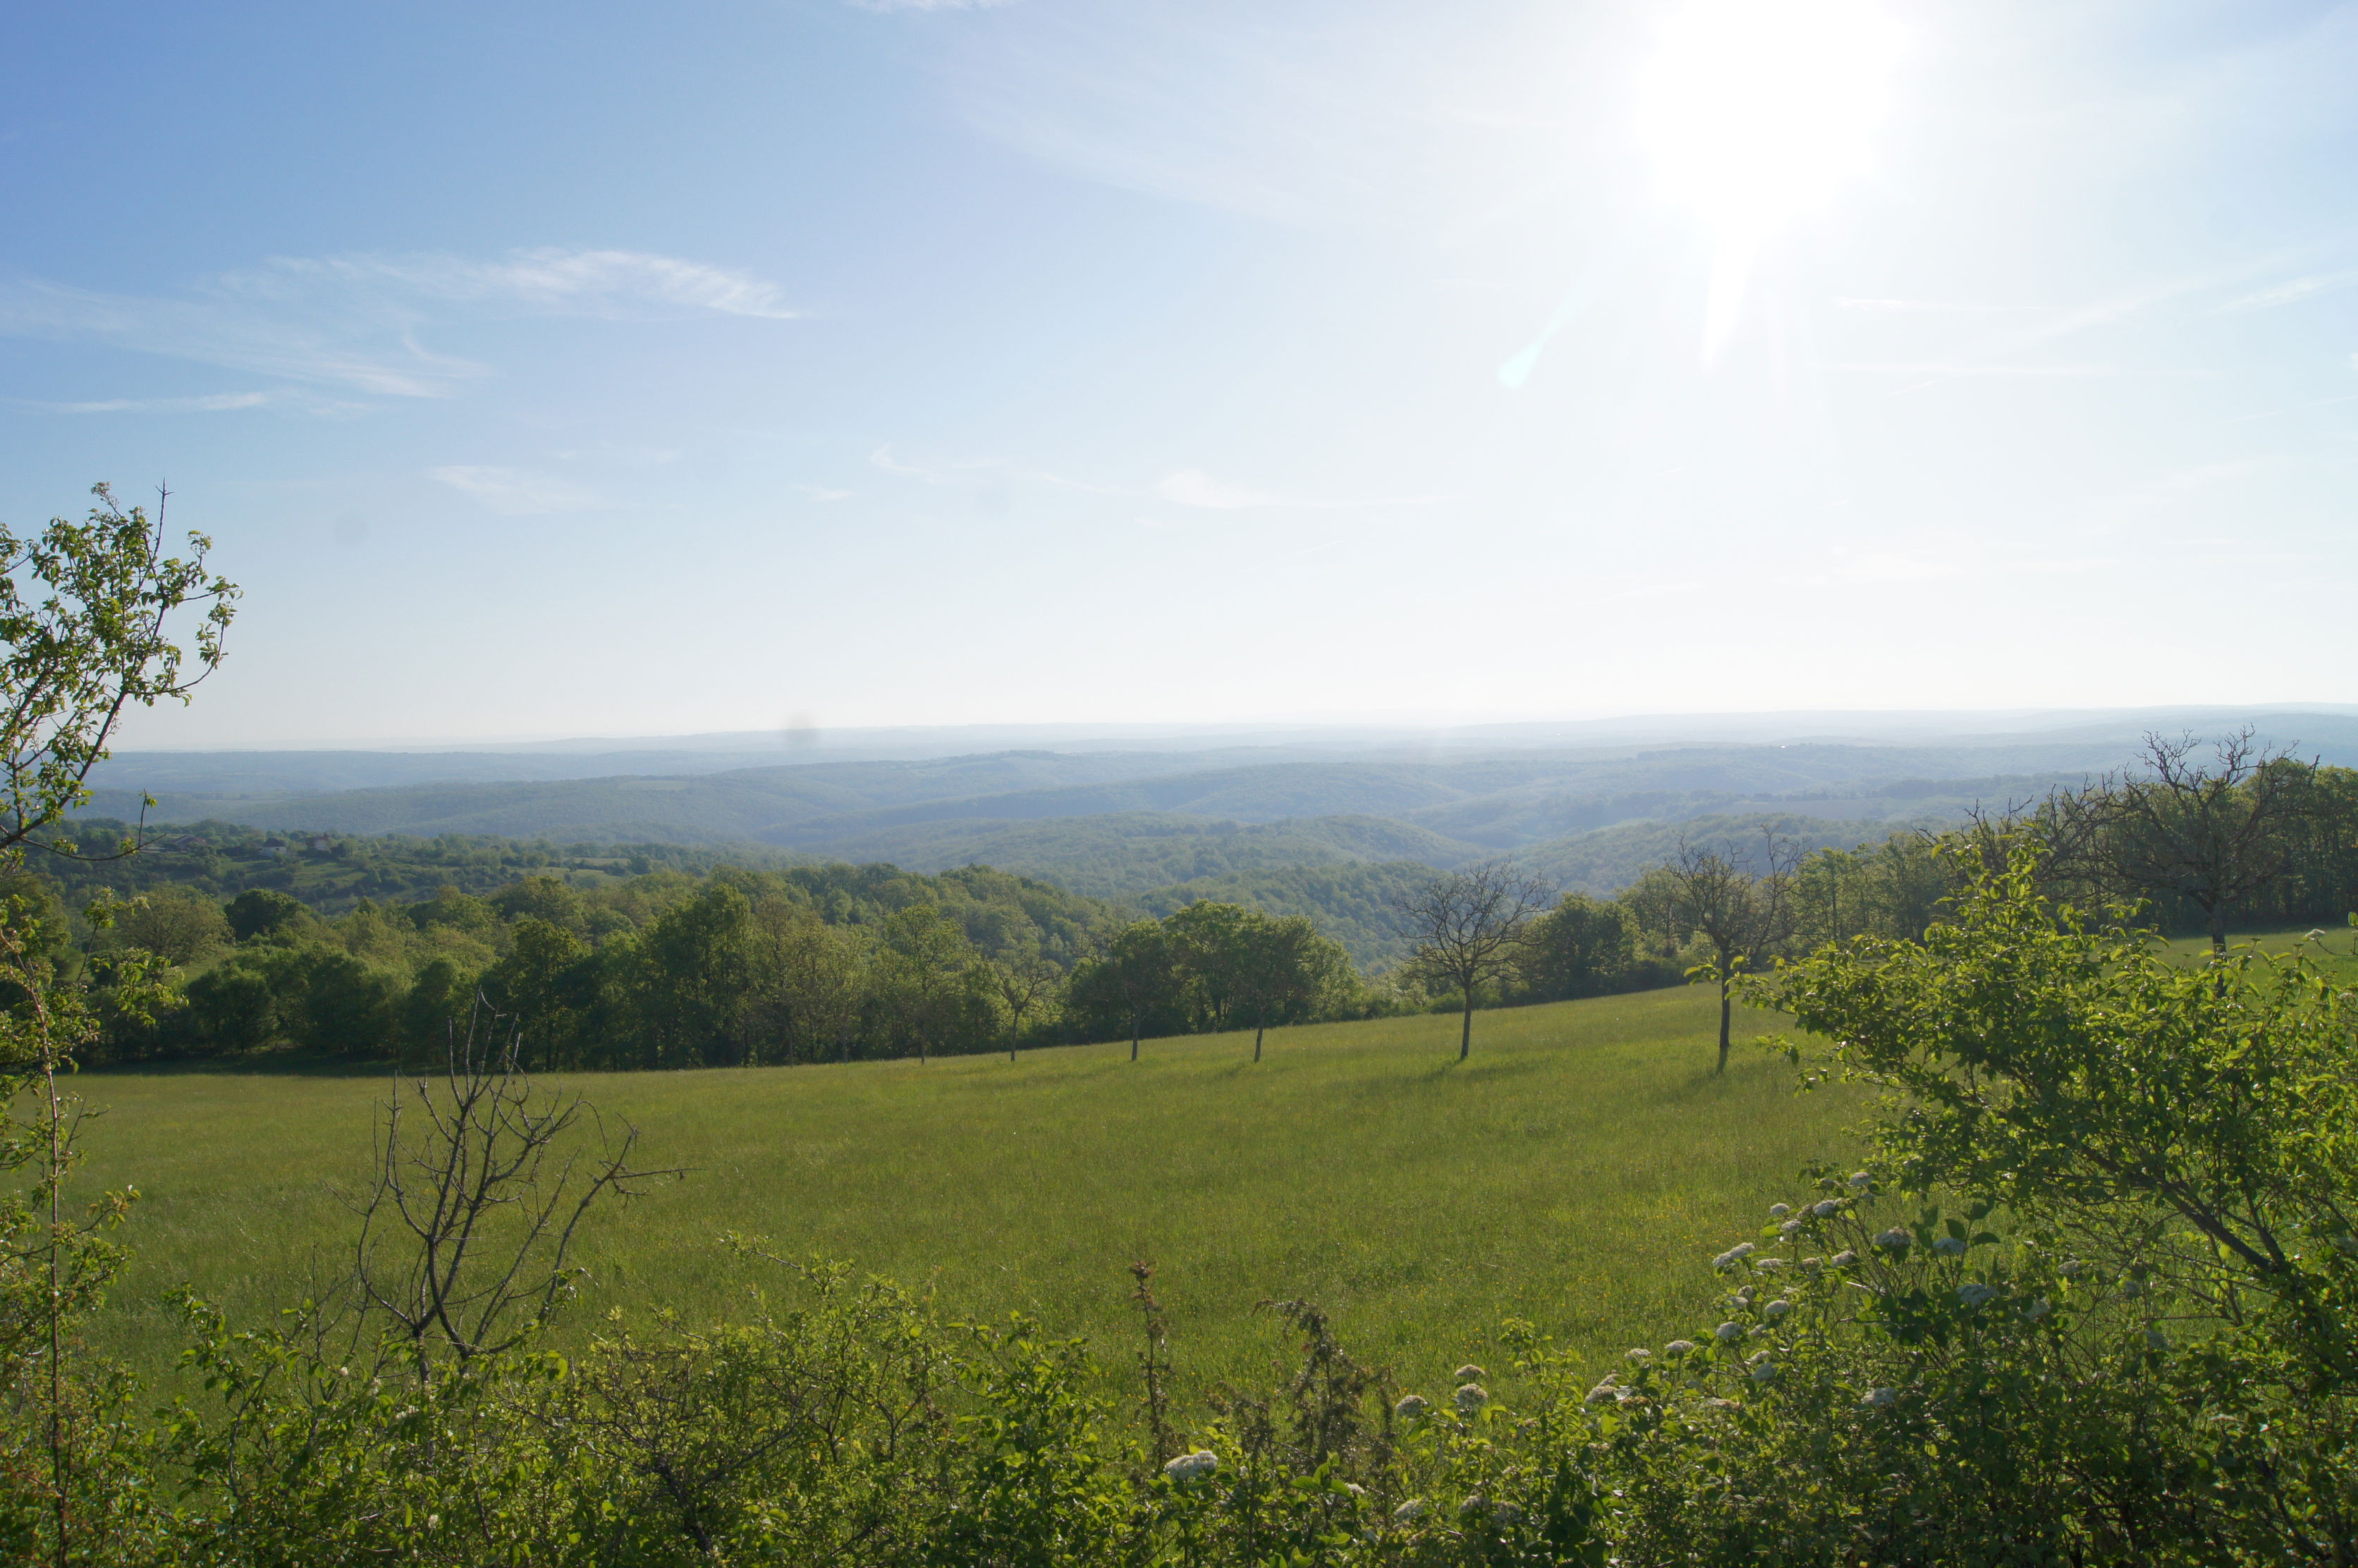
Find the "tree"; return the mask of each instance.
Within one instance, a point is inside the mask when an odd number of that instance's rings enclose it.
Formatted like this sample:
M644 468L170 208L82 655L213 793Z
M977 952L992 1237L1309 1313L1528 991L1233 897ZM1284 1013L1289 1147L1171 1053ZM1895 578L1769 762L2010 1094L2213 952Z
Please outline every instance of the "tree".
M1411 967L1420 975L1456 991L1462 1000L1460 1062L1469 1055L1471 1021L1481 985L1505 972L1512 963L1529 921L1550 901L1549 890L1536 879L1499 861L1440 875L1401 899L1398 905L1416 941Z
M883 922L880 935L880 963L890 1002L896 1007L901 1022L914 1037L921 1062L953 1037L966 1011L978 957L960 926L932 904L914 904L894 913Z
M1624 907L1575 893L1565 895L1556 907L1531 922L1512 965L1522 992L1539 1000L1564 1000L1606 994L1623 988L1637 961L1632 917Z
M184 966L214 953L231 943L233 933L220 903L190 889L168 884L149 891L115 914L115 934L126 946L150 952L168 965Z
M1177 955L1163 923L1141 919L1126 925L1101 940L1097 956L1076 971L1066 990L1076 1011L1087 1011L1108 1000L1127 1022L1131 1038L1130 1061L1137 1061L1145 1021L1175 1010L1180 989Z
M1798 847L1768 831L1763 835L1758 872L1747 868L1732 844L1711 848L1683 843L1675 860L1644 878L1630 900L1643 919L1676 940L1698 936L1711 948L1712 959L1691 972L1692 978L1715 980L1720 996L1715 1074L1724 1073L1730 1054L1733 995L1738 976L1771 957L1791 938L1794 927L1793 880Z
M2192 760L2199 743L2190 734L2171 741L2153 733L2145 737L2142 776L2115 777L2088 790L2060 795L2050 804L2047 826L2066 877L2078 871L2117 896L2184 900L2200 909L2215 956L2224 955L2229 914L2287 873L2289 859L2288 829L2309 810L2310 772L2284 751L2263 751L2248 727L2216 743L2210 768Z
M1011 1063L1016 1060L1024 1016L1045 1003L1054 994L1061 977L1055 966L1039 954L1036 946L1018 951L1012 957L989 962L990 977L1000 1000L1003 1003L1010 1019L1009 1047Z
M1311 1009L1338 979L1350 973L1349 959L1340 947L1322 936L1308 919L1299 916L1278 918L1249 911L1236 929L1231 984L1238 1013L1252 1018L1255 1030L1253 1061L1260 1062L1266 1028Z
M1178 973L1184 982L1199 1012L1199 1024L1217 1032L1227 1028L1246 951L1247 927L1251 913L1233 903L1202 900L1177 910L1163 922Z
M277 935L310 919L310 913L305 904L289 895L273 889L251 889L231 901L225 910L226 920L236 940L244 941Z
M189 535L186 557L168 557L160 511L152 524L141 509L122 510L103 483L86 523L55 518L37 539L22 539L0 526L0 873L21 871L27 846L73 858L80 847L49 831L89 798L88 780L127 708L181 700L218 665L238 589L205 569L210 540ZM70 1315L93 1300L114 1267L100 1233L128 1200L111 1198L85 1224L65 1217L61 1190L73 1163L77 1111L59 1089L58 1075L95 1034L92 1016L80 996L59 985L40 918L23 898L0 900L0 963L24 996L0 1021L0 1172L32 1171L32 1186L0 1202L0 1350L5 1353L21 1325L43 1341L47 1375L38 1391L11 1376L9 1393L42 1403L53 1560L62 1565L76 1553L69 1503L77 1459L74 1414L67 1408L66 1330ZM35 1116L23 1121L14 1108L27 1088L38 1094ZM194 643L197 668L187 670L178 634ZM117 974L117 997L127 1000L135 982L129 972ZM119 855L137 850L135 832L115 846Z

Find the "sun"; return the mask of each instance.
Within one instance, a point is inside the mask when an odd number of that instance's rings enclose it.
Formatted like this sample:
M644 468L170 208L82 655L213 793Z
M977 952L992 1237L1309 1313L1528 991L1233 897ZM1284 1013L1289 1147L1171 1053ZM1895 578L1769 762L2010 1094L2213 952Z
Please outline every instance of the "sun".
M1875 0L1699 0L1672 13L1639 83L1639 126L1665 200L1691 211L1713 230L1718 256L1704 351L1710 357L1731 328L1754 254L1769 235L1800 214L1822 205L1873 166L1878 131L1887 111L1902 38Z
M1640 123L1666 197L1721 224L1771 225L1822 202L1871 166L1876 132L1887 110L1898 34L1873 0L1706 0L1674 14L1642 83Z

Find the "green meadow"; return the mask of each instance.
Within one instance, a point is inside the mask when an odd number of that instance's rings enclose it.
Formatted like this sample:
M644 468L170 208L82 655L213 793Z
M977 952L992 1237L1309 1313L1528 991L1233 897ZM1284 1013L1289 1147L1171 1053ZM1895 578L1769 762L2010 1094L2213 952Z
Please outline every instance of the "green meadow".
M1724 1079L1711 1076L1711 997L1684 989L1488 1012L1478 1017L1472 1060L1455 1062L1455 1020L1428 1016L1274 1031L1258 1065L1247 1034L1150 1041L1133 1065L1126 1044L837 1066L577 1076L562 1086L638 1129L644 1163L689 1167L687 1177L597 1217L582 1255L592 1277L566 1332L584 1333L605 1309L673 1309L689 1322L743 1312L751 1290L791 1291L792 1271L734 1256L716 1240L725 1231L763 1237L782 1255L832 1258L931 1292L962 1318L1026 1313L1125 1366L1135 1340L1127 1265L1153 1260L1184 1384L1198 1393L1216 1379L1260 1379L1289 1350L1258 1301L1307 1296L1332 1312L1347 1346L1413 1383L1492 1354L1500 1321L1519 1316L1600 1357L1694 1325L1712 1292L1707 1258L1756 1228L1806 1161L1843 1158L1855 1097L1794 1094L1790 1071L1768 1052L1739 1051ZM184 1072L87 1075L77 1087L103 1115L88 1128L85 1186L135 1184L143 1195L127 1235L135 1260L93 1334L100 1346L155 1371L173 1359L178 1332L163 1294L184 1282L249 1324L296 1300L345 1257L353 1221L340 1199L366 1177L373 1106L391 1086L376 1077Z

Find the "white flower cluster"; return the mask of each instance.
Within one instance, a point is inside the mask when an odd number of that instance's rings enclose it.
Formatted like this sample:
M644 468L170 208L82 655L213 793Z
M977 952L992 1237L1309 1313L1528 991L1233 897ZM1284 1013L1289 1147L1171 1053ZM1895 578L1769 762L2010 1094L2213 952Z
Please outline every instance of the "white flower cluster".
M1462 1416L1471 1417L1488 1401L1489 1397L1486 1390L1476 1383L1468 1382L1456 1389L1454 1398L1455 1407Z
M1873 1237L1873 1245L1879 1249L1896 1252L1905 1252L1912 1244L1913 1238L1910 1233L1903 1227L1894 1227Z
M1486 1375L1484 1368L1472 1364L1466 1364L1455 1369L1452 1376L1453 1382L1459 1384L1479 1381Z
M1771 1217L1781 1219L1788 1216L1792 1212L1789 1205L1781 1203L1771 1205L1768 1212Z
M1590 1389L1584 1397L1584 1404L1595 1405L1616 1401L1620 1396L1621 1390L1617 1379L1610 1375Z
M1174 1481L1184 1484L1215 1473L1219 1467L1218 1456L1211 1450L1201 1450L1174 1458L1163 1465L1163 1474Z
M1714 1269L1723 1271L1728 1271L1757 1250L1756 1244L1747 1241L1739 1243L1714 1258L1712 1263Z
M1693 1352L1697 1347L1694 1342L1683 1339L1675 1339L1665 1346L1665 1353L1671 1356L1683 1356Z
M1935 1253L1946 1256L1962 1256L1969 1249L1966 1241L1960 1238L1944 1236L1935 1239L1931 1244L1931 1249Z
M1978 1281L1969 1281L1959 1286L1956 1292L1960 1303L1968 1308L1979 1308L1996 1298L2002 1293L1997 1287Z
M1841 1212L1843 1206L1840 1200L1830 1198L1815 1203L1809 1211L1813 1217L1823 1219L1832 1217Z
M1800 1233L1804 1227L1804 1222L1798 1218L1785 1220L1779 1227L1780 1235L1786 1239L1790 1239Z
M1641 1347L1629 1349L1626 1354L1628 1360L1642 1363L1651 1359L1652 1352L1649 1349Z
M1879 1387L1869 1390L1858 1401L1862 1407L1876 1409L1887 1409L1896 1405L1898 1398L1897 1390L1887 1387Z
M1721 1324L1714 1332L1714 1337L1722 1343L1732 1342L1743 1336L1745 1329L1743 1325L1731 1321Z
M1872 1178L1868 1173L1862 1171L1854 1173L1847 1178L1847 1184L1855 1191L1862 1193L1869 1191L1872 1186Z
M1764 1350L1749 1359L1749 1376L1757 1382L1764 1385L1773 1381L1779 1374L1776 1362Z
M1422 1517L1428 1507L1422 1498L1411 1498L1399 1506L1394 1511L1392 1517L1396 1523L1410 1523Z
M1779 1299L1768 1303L1761 1310L1763 1315L1772 1320L1780 1318L1788 1314L1792 1309L1791 1303L1787 1300Z
M1401 1398L1394 1407L1395 1418L1404 1421L1414 1420L1425 1414L1430 1409L1429 1401L1420 1395L1412 1393Z
M1756 1260L1753 1266L1757 1271L1764 1272L1776 1272L1785 1266L1786 1260L1775 1257L1766 1257Z
M1845 1249L1828 1260L1833 1267L1846 1268L1855 1265L1857 1260L1857 1254L1853 1250Z

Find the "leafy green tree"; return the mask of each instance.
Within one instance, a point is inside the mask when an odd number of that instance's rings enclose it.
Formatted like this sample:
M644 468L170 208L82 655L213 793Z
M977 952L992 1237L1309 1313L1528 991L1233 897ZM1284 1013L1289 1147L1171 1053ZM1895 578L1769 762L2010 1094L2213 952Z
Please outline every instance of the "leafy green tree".
M756 944L764 989L757 1000L762 1037L776 1044L778 1054L788 1063L820 1060L830 1054L848 1060L860 1025L868 977L870 949L864 928L854 925L830 925L808 903L767 898L754 907Z
M1025 1016L1039 1012L1051 1004L1063 977L1055 965L1041 956L1035 947L997 960L986 960L992 984L1009 1019L1009 1052L1011 1063L1016 1059Z
M184 966L212 955L230 944L234 935L220 903L193 891L168 884L137 897L115 914L114 932L124 946L145 950L170 965Z
M268 889L253 889L242 893L230 903L224 914L236 940L241 942L277 936L299 927L312 918L308 906L287 893Z
M574 1064L580 1060L579 1040L595 1000L595 959L591 948L570 930L528 914L515 922L510 951L484 975L484 990L511 1021L520 1061L526 1066L542 1067Z
M1216 1032L1227 1029L1248 958L1252 912L1234 903L1206 900L1188 904L1162 922L1175 971L1189 992L1196 1015L1196 1027Z
M1098 953L1077 967L1066 986L1065 1006L1087 1029L1100 1033L1127 1033L1131 1039L1130 1060L1137 1061L1142 1034L1151 1028L1178 1031L1185 1026L1184 992L1177 954L1163 922L1141 919L1126 925L1101 939Z
M640 935L630 966L637 1027L648 1048L648 1065L664 1067L743 1063L749 1047L742 1027L753 989L752 910L741 888L718 881L660 916Z
M1234 958L1229 982L1238 1016L1251 1019L1255 1030L1253 1061L1261 1060L1265 1033L1271 1024L1295 1021L1314 1011L1321 1000L1350 986L1356 976L1347 954L1336 944L1324 938L1305 917L1275 918L1251 911L1234 931Z
M920 903L896 912L880 925L876 965L880 985L876 1000L892 1012L898 1032L915 1043L921 1062L939 1049L977 1033L976 1024L987 1018L987 998L982 989L990 983L963 930L934 905Z
M1627 989L1638 966L1635 921L1624 906L1575 893L1565 895L1552 909L1531 922L1513 961L1518 989L1534 1000L1564 1000L1605 995Z

